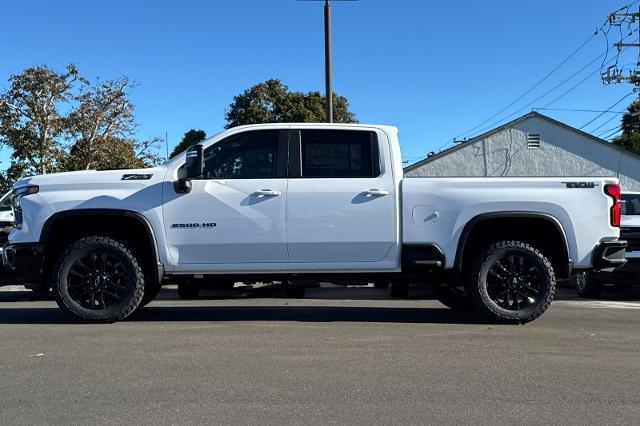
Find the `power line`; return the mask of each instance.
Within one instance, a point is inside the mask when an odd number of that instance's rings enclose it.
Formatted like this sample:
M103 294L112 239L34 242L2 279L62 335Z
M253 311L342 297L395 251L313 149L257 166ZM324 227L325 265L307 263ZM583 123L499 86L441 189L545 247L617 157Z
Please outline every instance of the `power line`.
M616 133L622 129L621 125L618 125L614 127L601 132L597 135L597 137L601 137L604 135L610 134L612 132Z
M521 113L536 103L568 82L581 73L590 66L594 63L598 61L605 54L601 54L593 60L573 74L535 99L512 113L493 123L481 129L478 133L483 133L483 132L495 127L504 121L509 119ZM578 85L583 83L598 72L600 70L595 70L595 71L582 80L575 86L569 90L575 89ZM569 92L568 90L565 94Z
M595 30L597 31L593 34L573 51L558 65L549 72L541 79L521 95L505 107L481 123L474 127L453 138L457 139L470 133L479 128L504 112L514 105L538 87L573 57L597 35L599 30Z
M613 120L619 116L620 115L625 113L623 112L619 112L614 115L607 120L602 123L597 127L591 130L590 133L592 133L592 134L606 125Z
M622 130L621 128L616 130L604 137L600 137L603 139L608 140L613 136L620 132Z
M625 112L626 111L606 111L600 110L586 109L582 109L560 108L548 108L542 107L540 108L534 108L534 110L541 111L553 111L576 112L599 113L603 112L621 114Z
M568 89L564 92L543 106L543 108L550 106L567 95L580 86L597 73L601 71L604 64L600 68L588 75L573 86ZM608 51L603 55L606 57ZM606 63L612 63L610 61ZM581 70L577 73L579 73L583 70ZM617 62L617 57L616 60Z
M625 99L634 94L634 92L632 91L621 98L609 108L608 107L608 111L615 107ZM603 113L602 113L598 115L593 119L586 123L578 129L580 129L581 130L598 119L599 118L605 114Z

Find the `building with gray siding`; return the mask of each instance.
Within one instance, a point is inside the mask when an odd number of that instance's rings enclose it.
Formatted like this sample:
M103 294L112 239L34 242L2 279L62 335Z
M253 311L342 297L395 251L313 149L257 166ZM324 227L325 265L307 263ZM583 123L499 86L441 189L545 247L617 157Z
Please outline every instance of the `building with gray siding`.
M623 190L632 191L640 191L640 157L611 143L536 112L532 112L513 121L486 133L466 141L405 168L405 176L410 177L459 177L466 176L489 177L493 176L514 177L532 176L549 177L577 177L581 176L596 177L616 176L620 178Z

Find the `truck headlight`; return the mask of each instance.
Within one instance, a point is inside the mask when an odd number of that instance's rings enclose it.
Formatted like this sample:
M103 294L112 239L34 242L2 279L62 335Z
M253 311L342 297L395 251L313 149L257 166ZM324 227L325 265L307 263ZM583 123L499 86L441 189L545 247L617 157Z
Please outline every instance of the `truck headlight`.
M13 190L12 197L12 206L14 214L14 226L19 229L22 229L23 220L22 207L21 209L20 201L22 197L38 193L39 191L39 186L35 185L29 185L20 187Z

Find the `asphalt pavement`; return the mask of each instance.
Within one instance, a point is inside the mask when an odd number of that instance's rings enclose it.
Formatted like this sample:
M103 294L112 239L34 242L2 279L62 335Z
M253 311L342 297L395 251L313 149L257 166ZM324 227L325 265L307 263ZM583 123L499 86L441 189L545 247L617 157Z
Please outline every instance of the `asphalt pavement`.
M0 292L0 418L3 424L123 424L234 424L241 423L282 424L501 423L637 424L640 420L640 293L609 294L606 301L584 301L565 289L543 318L523 326L489 324L474 315L456 313L420 294L409 300L388 299L385 291L371 288L309 289L305 299L285 299L279 294L214 294L198 301L178 301L174 290L162 292L161 297L126 321L110 325L92 325L71 323L50 300L35 300L30 292Z

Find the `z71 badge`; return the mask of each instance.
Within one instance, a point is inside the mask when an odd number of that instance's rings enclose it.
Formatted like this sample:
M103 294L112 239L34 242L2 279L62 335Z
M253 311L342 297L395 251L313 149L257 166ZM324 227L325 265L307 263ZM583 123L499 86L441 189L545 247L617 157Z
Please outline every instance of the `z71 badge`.
M205 223L176 223L171 225L171 228L186 229L212 228L216 228L217 224L213 222L207 222Z

